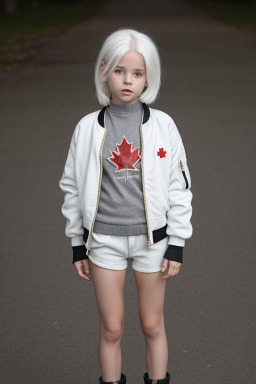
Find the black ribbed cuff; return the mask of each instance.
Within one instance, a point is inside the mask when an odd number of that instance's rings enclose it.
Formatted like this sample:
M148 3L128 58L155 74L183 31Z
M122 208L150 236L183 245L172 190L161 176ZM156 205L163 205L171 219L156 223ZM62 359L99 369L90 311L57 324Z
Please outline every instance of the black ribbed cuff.
M171 261L175 261L178 262L183 263L183 248L185 247L172 245L170 244L167 249L166 254L165 252L164 258Z
M72 246L73 252L73 259L72 264L76 263L75 262L83 260L88 259L88 256L86 254L86 247L83 245L79 245L81 246Z

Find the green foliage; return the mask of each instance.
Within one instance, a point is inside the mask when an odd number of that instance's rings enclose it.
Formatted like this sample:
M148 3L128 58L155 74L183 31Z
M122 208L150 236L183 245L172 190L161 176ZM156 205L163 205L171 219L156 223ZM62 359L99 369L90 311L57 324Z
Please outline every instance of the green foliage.
M210 15L219 20L242 28L250 29L255 30L256 26L256 0L224 0L226 1L218 0L186 0L186 2L193 6L207 11Z
M57 35L62 31L85 20L99 11L102 6L111 0L94 0L60 1L56 0L52 1L45 1L41 0L37 8L30 8L24 4L29 2L23 2L23 7L19 4L18 12L14 14L6 14L2 8L0 12L0 63L6 65L23 61L31 51L35 51L38 44L37 41L47 36Z

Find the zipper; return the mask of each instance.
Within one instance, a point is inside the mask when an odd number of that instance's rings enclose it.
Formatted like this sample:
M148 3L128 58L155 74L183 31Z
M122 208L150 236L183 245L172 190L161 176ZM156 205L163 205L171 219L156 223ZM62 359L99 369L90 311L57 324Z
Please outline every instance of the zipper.
M98 190L97 203L93 220L93 225L92 223L91 229L89 234L89 238L86 255L90 254L89 253L91 241L93 229L97 213L98 209L100 194L101 185L102 175L102 168L103 170L102 163L102 150L105 139L107 132L107 128L105 127L105 132L102 141L100 149L100 154L99 152L100 158L100 176L98 186ZM105 126L105 124L103 125Z
M140 124L140 132L142 145L141 146L141 161L142 177L143 191L144 201L146 216L147 223L148 237L148 250L149 252L151 247L150 234L148 220L148 215L146 201L145 194L144 181L144 177L143 160L143 139L142 132L141 128L142 124Z
M185 172L185 169L181 160L180 161L180 167L184 178L186 183L186 189L188 189L189 185Z

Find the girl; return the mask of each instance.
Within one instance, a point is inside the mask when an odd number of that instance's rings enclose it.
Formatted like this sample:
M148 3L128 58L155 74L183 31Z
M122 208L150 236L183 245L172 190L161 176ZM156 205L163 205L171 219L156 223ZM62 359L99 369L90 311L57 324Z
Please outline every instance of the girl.
M126 384L126 376L121 371L121 339L124 328L124 294L127 260L131 257L138 293L140 325L146 341L146 357L147 371L143 376L145 384L169 384L171 375L167 372L168 348L164 322L164 298L167 279L178 274L183 260L182 251L186 240L192 236L191 180L184 147L180 134L172 118L165 113L147 106L156 100L159 91L161 79L161 64L157 47L150 37L133 29L121 28L106 38L98 55L95 68L95 85L98 99L103 108L84 116L78 123L73 134L64 171L59 184L65 196L61 211L67 220L65 234L70 238L73 251L73 264L79 276L88 281L92 278L99 312L100 328L98 354L101 373L99 383Z

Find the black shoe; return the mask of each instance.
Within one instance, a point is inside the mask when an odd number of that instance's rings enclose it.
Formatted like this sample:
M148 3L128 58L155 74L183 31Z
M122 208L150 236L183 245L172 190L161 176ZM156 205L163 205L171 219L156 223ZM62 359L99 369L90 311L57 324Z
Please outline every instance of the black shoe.
M164 379L160 379L156 380L149 379L148 374L147 372L146 372L143 377L144 379L144 383L147 384L169 384L170 382L170 375L167 371L166 373L166 377Z
M122 372L121 374L121 379L117 381L113 382L112 381L110 382L105 382L102 380L102 376L99 377L99 383L102 384L126 384L126 374L125 376Z

